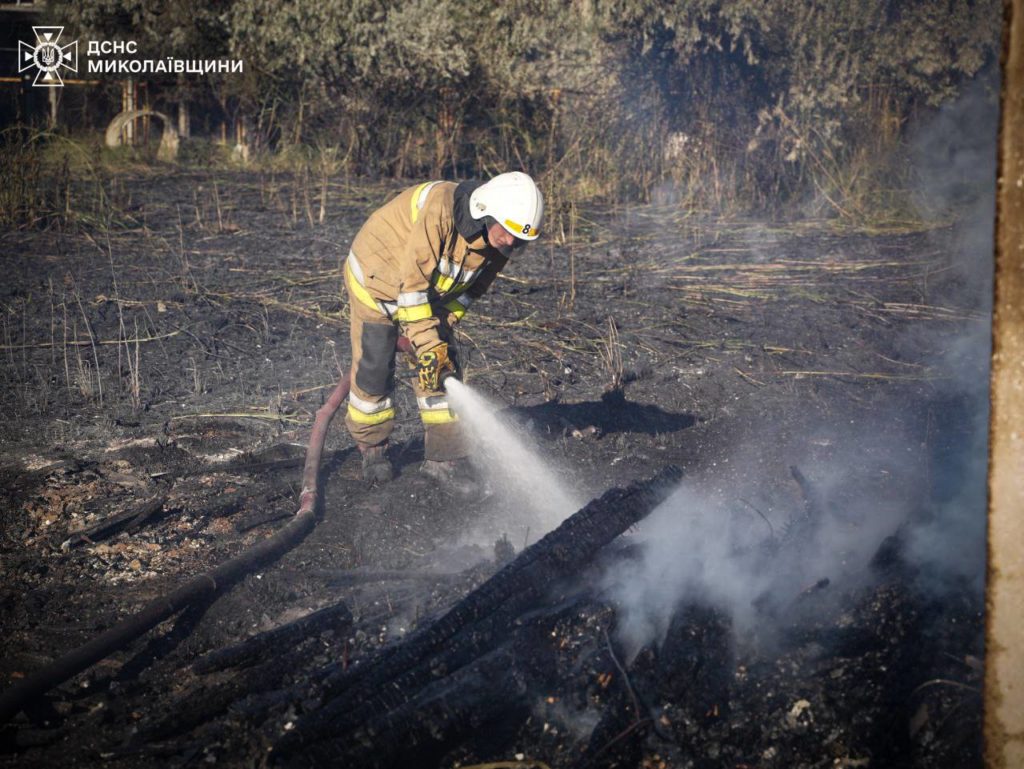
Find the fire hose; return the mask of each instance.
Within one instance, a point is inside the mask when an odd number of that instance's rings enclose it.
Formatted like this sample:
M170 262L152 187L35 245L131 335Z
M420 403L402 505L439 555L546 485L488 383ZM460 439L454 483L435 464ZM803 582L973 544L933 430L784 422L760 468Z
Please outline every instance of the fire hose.
M255 567L283 554L300 542L315 526L315 510L319 495L319 473L322 453L330 423L349 392L352 374L345 373L316 414L309 441L303 471L299 507L289 522L277 532L240 554L209 571L192 578L174 590L153 600L137 613L121 621L92 640L63 655L44 668L28 675L0 694L0 724L7 722L33 700L127 645L161 622L201 599L211 597L231 585ZM408 338L399 337L397 350L409 356L414 352Z

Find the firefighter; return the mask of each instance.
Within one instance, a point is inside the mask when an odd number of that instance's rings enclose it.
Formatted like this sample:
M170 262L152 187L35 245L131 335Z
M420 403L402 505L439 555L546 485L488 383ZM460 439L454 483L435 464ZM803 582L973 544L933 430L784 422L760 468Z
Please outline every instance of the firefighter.
M370 485L390 481L394 472L386 453L395 418L393 399L396 344L400 334L410 339L418 362L414 389L426 435L422 471L461 496L473 495L478 490L457 416L450 410L443 385L445 377L458 375L458 363L450 345L452 329L470 305L486 291L507 262L512 250L538 238L544 210L543 197L531 177L521 172L503 173L486 182L428 182L405 190L370 216L355 238L344 269L351 314L352 378L345 424L361 451L363 480Z

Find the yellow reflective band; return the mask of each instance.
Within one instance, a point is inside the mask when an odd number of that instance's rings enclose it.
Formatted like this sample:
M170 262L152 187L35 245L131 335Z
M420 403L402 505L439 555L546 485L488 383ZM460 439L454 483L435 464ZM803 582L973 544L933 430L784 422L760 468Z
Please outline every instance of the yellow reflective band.
M470 283L466 282L459 283L455 283L452 278L444 275L436 274L430 280L439 294L445 294L464 291L469 287Z
M433 312L429 303L425 304L408 307L398 307L395 313L395 318L400 321L409 322L413 322L426 319L432 316Z
M376 425L391 420L395 418L396 412L394 408L388 408L372 414L367 414L360 411L349 404L347 411L348 416L354 423L369 425Z
M442 274L437 274L432 281L438 291L443 293L449 291L455 282L453 278Z
M378 312L382 312L378 304L364 287L358 283L351 269L350 263L346 259L345 268L346 279L350 290L355 297L362 303Z
M420 209L419 202L420 196L426 188L435 182L427 182L418 186L414 192L411 201L411 220L414 224L417 222Z
M443 306L450 312L456 316L456 319L461 320L466 312L466 307L456 300L448 302Z
M458 416L447 409L439 409L435 410L421 410L420 413L421 420L424 425L437 424L444 424L458 421Z
M539 229L533 228L530 224L522 225L515 222L509 219L504 220L504 225L515 233L525 237L531 235L535 237L539 236Z

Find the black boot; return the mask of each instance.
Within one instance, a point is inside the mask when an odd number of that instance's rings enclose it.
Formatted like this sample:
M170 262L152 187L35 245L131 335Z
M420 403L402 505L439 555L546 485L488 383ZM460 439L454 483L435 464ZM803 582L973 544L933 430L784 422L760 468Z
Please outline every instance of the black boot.
M386 455L387 442L374 446L359 446L362 457L362 478L368 487L392 481L394 475L392 466Z
M467 500L483 497L484 489L475 470L468 459L442 460L428 460L424 461L421 467L421 472L432 478L455 495Z

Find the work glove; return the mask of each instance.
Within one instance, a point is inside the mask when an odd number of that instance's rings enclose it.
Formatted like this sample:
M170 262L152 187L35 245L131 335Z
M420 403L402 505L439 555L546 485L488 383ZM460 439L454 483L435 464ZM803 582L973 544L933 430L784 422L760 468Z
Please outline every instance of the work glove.
M448 354L448 346L445 342L431 349L418 355L417 373L421 389L430 392L437 392L441 390L441 382L446 376L455 374L455 367Z
M447 329L453 329L466 313L466 307L454 300L441 305L432 305L434 316L439 318L443 327Z

